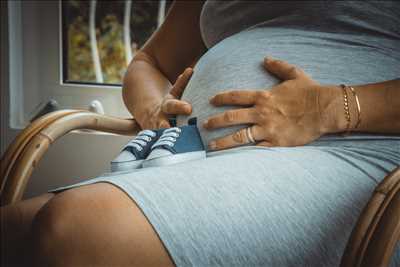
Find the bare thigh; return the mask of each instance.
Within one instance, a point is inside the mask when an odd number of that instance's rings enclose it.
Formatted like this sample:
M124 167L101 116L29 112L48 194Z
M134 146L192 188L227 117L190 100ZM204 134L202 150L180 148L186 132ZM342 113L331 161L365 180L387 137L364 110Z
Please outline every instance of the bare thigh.
M175 266L155 231L140 209L128 195L116 186L106 183L96 183L90 185L82 186L59 193L52 198L38 213L34 221L32 231L34 255L37 255L36 261L38 266L143 266Z
M1 207L0 213L1 217L0 221L2 233L1 236L1 254L3 255L1 263L5 266L24 266L23 261L26 257L20 255L26 254L26 241L29 237L30 228L34 217L42 206L43 207L55 194L47 193L36 197L32 198L13 204L8 205Z
M21 220L27 223L31 223L32 219L36 214L55 194L51 193L46 193L36 197L30 198L17 203L8 205L1 207L2 213L4 215L3 219L4 218L16 220L15 219Z

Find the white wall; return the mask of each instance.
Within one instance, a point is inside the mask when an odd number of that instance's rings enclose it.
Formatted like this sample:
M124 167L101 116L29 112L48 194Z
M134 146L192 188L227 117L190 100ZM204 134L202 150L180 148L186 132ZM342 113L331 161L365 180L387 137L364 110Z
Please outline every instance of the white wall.
M99 135L84 133L72 133L60 139L51 147L34 172L31 178L24 198L27 198L38 195L53 187L70 184L99 174L107 170L109 165L109 161L118 153L123 144L127 142L130 138L125 136ZM13 88L9 88L8 77L9 71L8 64L7 15L6 9L7 1L1 1L1 72L0 76L1 88L1 105L0 109L1 119L0 129L1 135L1 154L2 156L7 146L15 137L19 131L9 128L9 92Z

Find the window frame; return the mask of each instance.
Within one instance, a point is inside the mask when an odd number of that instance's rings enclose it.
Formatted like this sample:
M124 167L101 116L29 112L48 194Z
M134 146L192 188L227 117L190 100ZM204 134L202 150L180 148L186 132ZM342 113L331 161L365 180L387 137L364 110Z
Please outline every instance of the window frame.
M123 102L121 90L123 86L104 84L71 83L63 81L63 67L62 16L62 2L58 1L8 1L9 57L10 127L16 129L23 129L51 99L55 99L60 105L60 109L88 109L92 101L97 100L101 102L107 115L122 117L131 117Z

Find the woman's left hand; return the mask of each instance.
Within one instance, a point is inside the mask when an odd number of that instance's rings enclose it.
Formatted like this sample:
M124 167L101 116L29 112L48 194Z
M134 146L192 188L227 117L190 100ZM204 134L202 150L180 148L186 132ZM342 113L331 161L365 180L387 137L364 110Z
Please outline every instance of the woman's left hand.
M268 90L243 90L225 91L214 96L210 99L210 103L216 106L229 105L241 105L246 107L226 111L210 117L202 124L207 130L241 124L252 124L252 126L240 130L232 134L211 141L208 145L210 149L215 150L228 148L250 143L256 143L262 146L294 146L303 145L311 142L327 132L326 122L330 120L321 112L320 91L327 89L334 89L336 95L338 87L320 85L299 68L280 60L265 58L264 63L265 69L284 81Z

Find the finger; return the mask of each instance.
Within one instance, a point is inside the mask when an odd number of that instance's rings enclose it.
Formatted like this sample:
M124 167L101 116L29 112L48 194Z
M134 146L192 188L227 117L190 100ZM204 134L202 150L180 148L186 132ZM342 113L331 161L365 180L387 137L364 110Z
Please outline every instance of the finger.
M227 91L220 93L217 94L210 99L210 103L216 106L227 105L251 105L255 104L258 92L259 91L253 90L236 90L234 91Z
M170 92L174 97L179 99L182 95L193 72L193 69L191 68L186 68L184 72L180 75L179 75Z
M166 118L165 118L163 119L162 119L158 122L157 129L165 128L169 128L171 127L170 124Z
M183 101L176 99L168 99L164 101L161 107L162 112L166 114L173 115L179 115L177 114L186 115L190 115L192 111L192 108L190 104L184 101Z
M158 123L158 127L157 127L158 129L167 128L171 127L171 125L169 125L169 122L165 120L163 120Z
M256 112L254 108L245 108L239 109L229 110L219 114L210 117L203 122L203 127L207 129L212 129L230 126L234 125L252 123L256 123Z
M257 146L271 147L275 147L274 146L271 142L266 141L262 141L262 142L257 143Z
M264 66L267 70L275 75L279 78L283 80L290 80L294 79L303 78L311 79L303 70L296 66L288 63L286 61L274 59L270 57L266 57L264 60Z
M249 139L247 131L247 127L246 127L232 134L213 140L208 144L209 148L213 150L217 150L229 148L237 146L251 143L250 139ZM250 129L254 140L261 140L260 136L262 135L261 129L262 128L256 125L252 125Z

